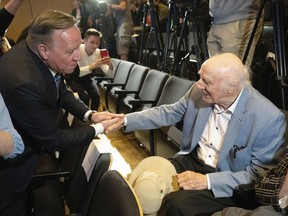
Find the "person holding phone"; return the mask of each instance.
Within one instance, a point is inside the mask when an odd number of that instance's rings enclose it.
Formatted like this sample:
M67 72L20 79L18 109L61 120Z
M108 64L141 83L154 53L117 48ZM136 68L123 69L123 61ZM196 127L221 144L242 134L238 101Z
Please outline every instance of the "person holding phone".
M77 67L72 74L64 75L67 83L73 91L77 92L81 100L88 106L90 104L90 108L97 111L100 103L100 95L96 80L93 78L94 74L106 73L113 69L113 66L107 50L100 50L99 47L102 33L92 27L85 32L84 37L83 44L80 45L81 60L78 63L79 67ZM91 99L91 105L90 103Z

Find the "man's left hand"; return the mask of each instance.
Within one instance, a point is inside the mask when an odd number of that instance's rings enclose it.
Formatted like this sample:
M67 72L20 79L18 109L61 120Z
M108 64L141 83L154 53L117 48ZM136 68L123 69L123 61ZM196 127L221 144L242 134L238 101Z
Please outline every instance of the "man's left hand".
M179 186L185 190L201 190L208 189L208 184L206 175L205 175L191 171L186 171L179 174L177 174L178 182Z

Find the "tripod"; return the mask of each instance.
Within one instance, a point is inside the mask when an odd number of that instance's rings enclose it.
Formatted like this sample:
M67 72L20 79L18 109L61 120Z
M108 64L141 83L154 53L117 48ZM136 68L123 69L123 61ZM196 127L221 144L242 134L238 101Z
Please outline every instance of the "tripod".
M178 40L179 18L179 11L176 9L184 9L183 5L187 4L186 1L182 4L178 4L180 8L177 8L172 0L169 3L169 7L170 13L168 19L167 27L166 32L166 39L164 53L164 63L163 67L165 71L168 69L168 64L167 60L169 55L168 52L170 40L170 27L173 16L173 22L174 26L172 28L174 34L171 42L174 43L174 60L171 73L177 76L181 76L178 71L180 71L179 68L184 61L189 61L191 55L195 54L196 58L197 68L199 69L204 61L209 57L206 42L206 31L205 20L202 9L197 0L193 0L188 6L185 12L180 28L180 34ZM191 27L192 35L194 40L189 51L189 38L188 40L189 32L189 25L191 22ZM181 55L183 52L187 53L182 59Z
M195 54L196 58L197 68L199 70L202 64L205 60L209 58L208 49L206 44L207 36L205 24L205 19L201 16L196 16L192 17L193 15L193 10L196 8L189 7L185 14L184 20L181 32L178 46L175 53L174 68L174 73L182 63L189 60L190 55ZM192 18L192 22L191 20L192 27L192 31L194 40L194 44L191 45L191 48L189 52L181 59L180 58L180 50L183 36L185 33L185 25L187 25L188 20L191 16Z
M143 26L141 39L140 50L139 59L138 63L143 65L143 55L145 40L145 35L147 31L147 24L148 10L150 13L151 25L150 32L149 34L154 36L154 40L156 48L157 60L158 64L158 68L161 69L162 67L163 56L163 52L164 44L162 34L160 30L159 24L159 20L157 8L155 6L153 0L148 0L150 1L146 3L144 7Z
M283 0L271 0L271 5L272 19L273 27L274 43L275 49L276 65L276 69L277 79L281 81L280 84L281 88L282 104L283 109L287 110L285 98L285 89L288 89L287 79L288 79L286 62L287 58L287 29L285 30L286 25L284 22L284 7ZM262 13L267 1L268 0L262 0L260 9L257 15L255 23L244 54L242 62L245 64L252 42Z

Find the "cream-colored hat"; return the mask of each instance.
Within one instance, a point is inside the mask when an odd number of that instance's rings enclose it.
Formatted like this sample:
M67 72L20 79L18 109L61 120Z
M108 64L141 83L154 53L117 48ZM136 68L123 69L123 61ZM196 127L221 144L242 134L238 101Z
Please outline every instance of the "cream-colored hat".
M139 200L143 210L143 214L149 214L157 212L160 208L163 199L165 195L171 192L175 191L179 189L176 179L176 171L174 167L170 161L162 157L156 156L151 156L141 161L138 165L132 172L128 180L132 186Z

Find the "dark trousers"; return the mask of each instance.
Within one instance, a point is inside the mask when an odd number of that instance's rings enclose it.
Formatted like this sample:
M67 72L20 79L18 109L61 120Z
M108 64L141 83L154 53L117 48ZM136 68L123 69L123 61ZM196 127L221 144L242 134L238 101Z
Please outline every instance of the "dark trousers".
M88 106L89 106L89 102L91 98L91 104L90 108L97 111L100 103L100 95L99 90L97 84L97 80L96 82L94 78L89 75L88 75L81 77L76 80L72 81L71 80L68 84L71 88L73 91L78 93L80 99Z
M186 190L180 189L179 191L173 192L167 195L164 199L160 210L159 211L158 215L164 216L183 216L210 215L215 212L221 210L226 207L232 206L236 206L236 204L231 197L219 198L215 198L211 190ZM176 157L171 159L172 164L174 165L178 173L189 170L204 174L215 172L215 169L209 166L205 165L202 161L197 158L196 150L187 155L180 155Z
M27 193L23 192L12 193L5 191L5 189L0 191L0 215L3 216L26 216L26 208L25 206L26 194Z

